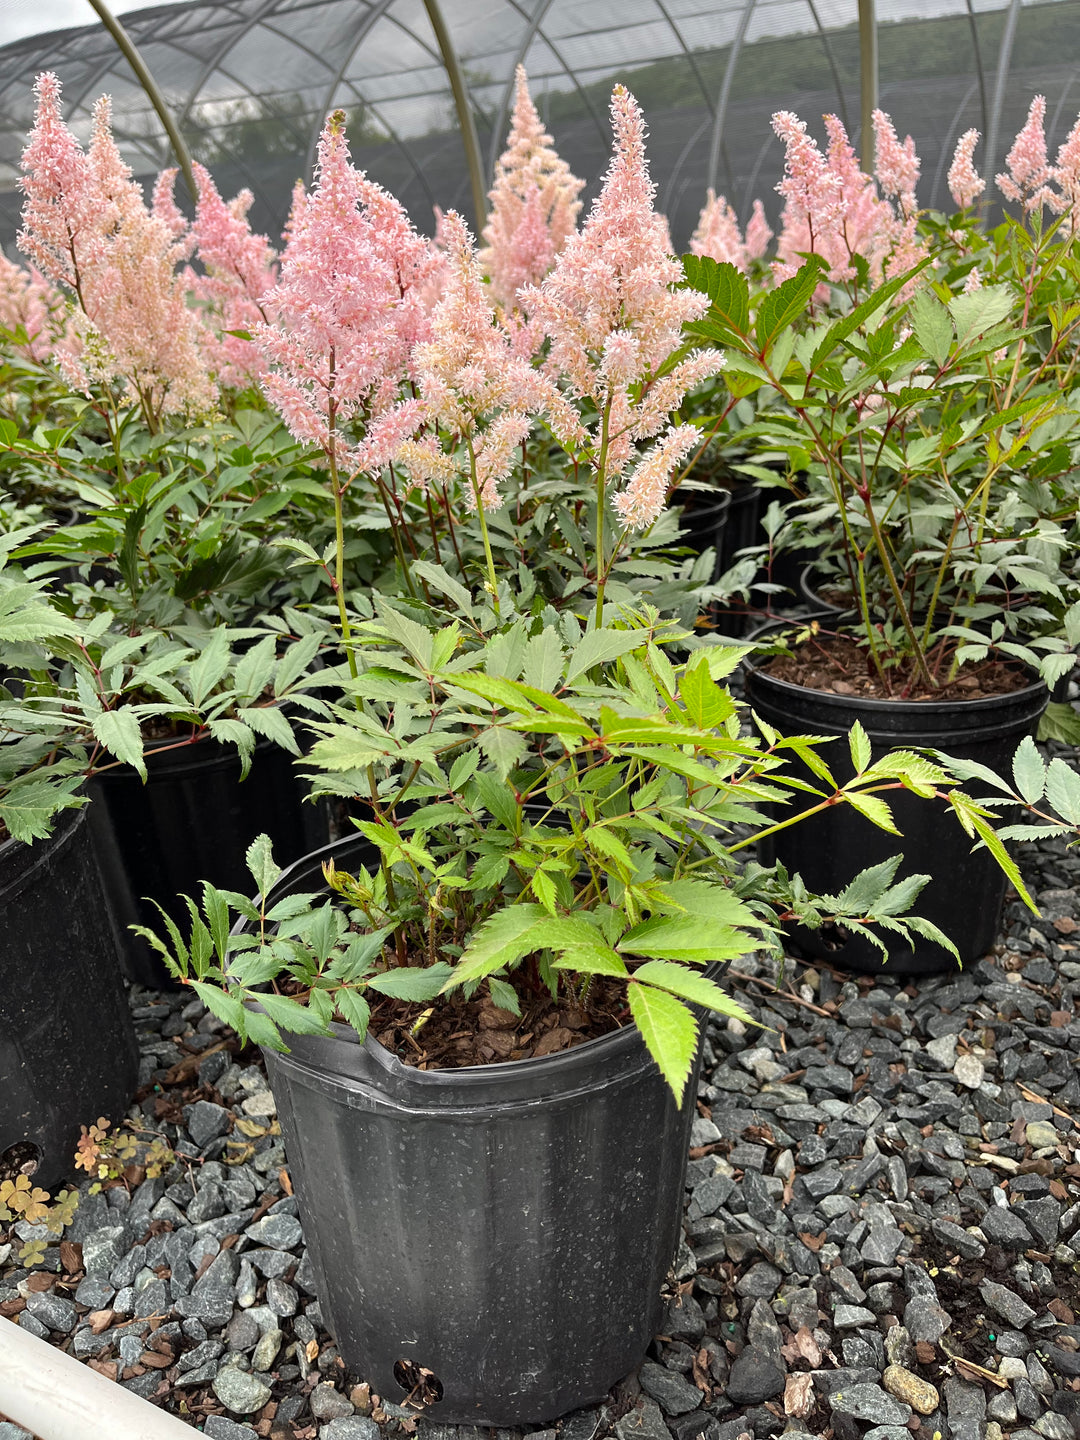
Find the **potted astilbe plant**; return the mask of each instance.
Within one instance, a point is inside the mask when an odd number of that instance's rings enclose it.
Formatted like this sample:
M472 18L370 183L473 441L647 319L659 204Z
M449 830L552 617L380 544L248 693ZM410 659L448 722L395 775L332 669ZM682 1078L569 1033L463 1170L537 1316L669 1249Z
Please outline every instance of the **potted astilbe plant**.
M791 917L948 941L929 923L906 915L926 877L895 884L895 858L816 898L782 868L743 863L757 836L785 829L801 814L855 802L887 822L886 792L908 789L952 809L1009 864L986 819L939 764L909 753L869 762L865 735L852 732L853 779L804 798L790 759L813 760L817 739L743 730L746 713L723 684L747 647L693 647L686 630L647 606L611 601L611 570L628 528L653 524L696 431L669 422L689 386L717 369L717 354L681 355L682 325L707 309L668 252L645 162L642 117L632 97L618 86L611 101L616 151L597 203L542 282L517 292L534 339L524 351L519 322L494 309L465 223L445 217L446 272L430 325L401 347L402 327L414 324L405 260L417 251L402 212L349 166L340 117L331 117L320 143L318 179L283 267L275 333L265 336L290 424L322 445L335 498L393 464L418 487L445 483L475 515L483 566L458 578L424 564L432 595L382 594L356 616L339 583L340 694L306 758L316 789L354 802L358 833L282 872L264 840L251 847L255 899L209 887L191 901L192 926L144 932L183 983L266 1054L325 1315L345 1361L386 1395L445 1419L507 1425L548 1419L599 1398L640 1360L659 1319L661 1286L675 1247L703 1011L747 1018L719 983L721 962L762 945L776 948L779 921ZM581 583L556 606L499 559L489 533L527 437L542 424L593 488ZM790 819L768 821L761 805L793 800ZM669 658L671 642L692 645L688 661ZM338 385L353 384L344 426ZM343 378L336 358L357 355Z
M78 638L78 627L58 608L42 582L32 582L8 563L9 551L27 536L16 530L0 538L0 641L6 665L0 680L0 930L4 936L0 957L0 1165L5 1180L48 1185L68 1172L81 1118L123 1113L136 1086L137 1060L134 1033L118 962L118 942L91 842L82 773L86 757L69 748L67 726L43 721L32 731L11 727L2 714L12 702L11 691L45 667L51 646Z
M710 313L688 329L725 349L732 394L753 394L757 413L740 438L806 472L807 498L788 509L787 535L823 558L826 576L847 595L847 613L830 612L766 649L748 667L747 694L757 713L782 733L806 730L839 737L823 754L843 764L844 736L858 719L878 755L895 746L943 749L1002 772L1022 735L1035 730L1053 682L1072 665L1071 645L1080 626L1079 589L1068 563L1067 521L1076 513L1070 480L1076 415L1060 402L1075 355L1075 321L1057 319L1055 305L1067 291L1071 239L1011 222L999 237L993 283L982 284L970 250L952 237L931 280L930 241L917 231L914 189L918 162L879 116L878 173L896 205L880 198L837 134L827 163L794 115L774 120L789 147L784 189L803 239L785 249L812 254L771 290L754 293L732 265L688 256L688 282L711 297ZM984 847L973 852L963 832L947 833L912 800L895 812L910 870L935 872L919 904L954 940L964 961L977 959L993 943L1004 893L1004 875ZM817 890L834 890L853 855L879 863L890 851L872 806L820 819L765 849ZM827 930L798 936L804 949L856 968L877 969L881 959L860 935ZM888 946L893 970L911 974L955 963L937 946L921 939Z

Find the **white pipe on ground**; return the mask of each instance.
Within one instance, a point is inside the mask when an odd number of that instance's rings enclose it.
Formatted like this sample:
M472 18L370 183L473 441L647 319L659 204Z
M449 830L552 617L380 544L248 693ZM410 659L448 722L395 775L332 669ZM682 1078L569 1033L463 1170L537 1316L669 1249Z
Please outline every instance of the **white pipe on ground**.
M193 1440L194 1429L4 1318L0 1317L0 1413L42 1440Z

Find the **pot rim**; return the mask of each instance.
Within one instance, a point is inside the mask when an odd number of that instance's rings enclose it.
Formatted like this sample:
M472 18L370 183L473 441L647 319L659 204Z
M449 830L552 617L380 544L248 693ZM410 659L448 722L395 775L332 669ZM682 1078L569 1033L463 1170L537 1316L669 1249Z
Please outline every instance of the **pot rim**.
M958 710L976 714L1013 703L1034 701L1041 693L1049 696L1049 689L1041 678L1036 677L1020 689L998 695L967 699L957 697L939 700L921 700L853 695L847 697L770 675L752 652L743 658L742 665L763 683L775 688L782 694L816 696L822 703L839 707L864 709L870 714L894 713L900 709L930 716L938 716ZM799 624L799 620L829 617L844 613L830 608L789 620L768 621L747 638L758 642L770 631ZM1025 667L1021 667L1026 675L1033 674Z
M37 842L25 842L9 836L0 843L0 896L25 886L36 871L68 843L80 825L85 822L88 810L88 802L78 806L67 807L57 813L52 833Z
M563 1077L557 1091L562 1099L596 1084L586 1075L581 1075L578 1086L569 1091L566 1082L576 1072L614 1067L610 1075L626 1075L655 1064L636 1026L629 1024L565 1050L538 1057L424 1071L403 1063L369 1034L361 1043L350 1026L332 1020L330 1036L288 1036L289 1053L272 1052L276 1061L291 1065L324 1081L338 1074L345 1078L373 1078L361 1072L373 1066L401 1098L408 1093L430 1096L440 1112L458 1105L473 1091L477 1101L491 1098L482 1092L510 1091L504 1103L535 1104L545 1094L538 1082ZM372 845L358 834L327 843L285 867L270 890L271 897L293 882L292 888L311 888L302 884L304 875L321 876L322 860L358 846ZM230 933L246 933L249 923L240 916ZM329 1047L337 1054L332 1062L329 1055L316 1060L317 1053ZM414 1111L419 1107L411 1101L401 1107ZM434 1097L447 1096L441 1105ZM449 1097L449 1091L466 1092Z

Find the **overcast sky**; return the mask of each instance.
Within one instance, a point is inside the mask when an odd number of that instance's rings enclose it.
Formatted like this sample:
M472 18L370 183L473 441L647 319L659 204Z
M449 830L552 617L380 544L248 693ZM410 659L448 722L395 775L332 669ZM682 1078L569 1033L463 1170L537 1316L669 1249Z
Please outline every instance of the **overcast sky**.
M28 35L44 33L59 29L97 23L98 18L87 0L0 0L0 46ZM116 14L148 7L148 0L112 0L111 9ZM164 0L164 3L186 3L186 0ZM149 3L163 3L163 0L149 0Z

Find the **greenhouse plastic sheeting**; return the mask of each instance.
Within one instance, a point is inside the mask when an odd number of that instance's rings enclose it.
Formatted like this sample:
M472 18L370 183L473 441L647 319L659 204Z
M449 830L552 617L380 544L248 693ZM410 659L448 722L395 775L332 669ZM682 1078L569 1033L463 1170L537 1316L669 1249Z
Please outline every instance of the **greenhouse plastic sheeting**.
M757 195L775 219L783 152L768 123L776 108L795 109L820 138L823 111L841 114L859 150L859 38L856 0L441 0L440 7L466 82L488 183L506 132L515 64L526 64L535 98L561 152L594 193L608 154L607 96L615 79L631 86L648 115L652 168L677 247L688 239L710 182L729 198L744 221ZM468 166L446 66L423 0L197 0L125 12L121 18L159 85L195 158L209 164L225 194L250 186L255 227L279 233L295 179L309 176L319 127L330 108L346 108L353 154L369 173L401 198L420 227L430 233L433 205L458 208L474 221ZM1035 91L1046 93L1051 147L1061 142L1080 109L1080 60L1080 21L1080 0L1025 5L1010 0L878 0L880 100L902 134L913 134L922 163L920 204L948 208L945 173L958 134L973 125L985 136L976 160L983 174L998 169ZM117 134L136 175L148 177L172 160L159 119L101 22L35 33L26 30L94 14L81 0L0 2L0 241L9 245L18 224L17 160L32 113L31 81L41 69L55 69L64 83L67 114L79 134L88 132L92 102L103 90L113 94Z

